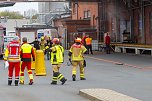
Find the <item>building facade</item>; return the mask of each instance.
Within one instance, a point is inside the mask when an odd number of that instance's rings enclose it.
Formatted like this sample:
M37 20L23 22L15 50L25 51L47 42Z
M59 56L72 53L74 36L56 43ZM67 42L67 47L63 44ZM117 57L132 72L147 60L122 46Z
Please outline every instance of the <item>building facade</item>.
M74 38L77 33L79 37L83 37L85 34L89 34L93 39L93 40L97 40L97 42L104 42L104 34L105 32L109 32L111 37L111 41L114 43L125 43L144 44L148 44L146 45L152 44L152 39L151 41L152 35L152 4L150 0L90 0L86 2L85 0L84 1L80 0L71 0L71 11L72 11L71 15L71 19L63 20L62 19L62 24L63 28L65 28L66 37L66 41L65 42L67 43L66 48L68 48L72 43Z
M86 35L87 34L88 34L94 39L92 40L97 40L97 19L96 21L98 14L98 3L96 2L78 2L72 1L71 4L71 19L68 19L62 20L62 24L65 32L64 31L65 35L65 40L64 42L68 44L65 44L65 48L67 49L71 48L70 47L73 43L76 36L82 37Z
M38 7L39 12L39 16L38 20L39 18L39 23L47 24L51 24L50 22L51 18L55 15L54 14L58 13L57 14L63 13L62 12L66 10L64 8L66 4L65 2L39 2Z

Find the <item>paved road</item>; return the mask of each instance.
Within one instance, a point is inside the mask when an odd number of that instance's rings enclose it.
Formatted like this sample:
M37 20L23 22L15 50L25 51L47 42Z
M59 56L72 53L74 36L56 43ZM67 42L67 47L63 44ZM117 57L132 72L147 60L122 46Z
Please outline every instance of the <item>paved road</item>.
M71 67L66 65L67 59L67 54L66 57L65 62L62 66L61 71L65 76L68 80L65 85L60 85L60 82L58 82L58 85L50 85L52 75L51 68L49 61L46 60L47 76L35 76L34 85L30 86L26 84L25 85L21 85L17 87L13 86L7 86L7 70L3 70L3 61L0 61L0 97L1 97L0 101L28 101L26 100L35 101L51 101L49 100L56 101L89 101L89 100L83 97L82 97L78 94L80 89L93 88L103 88L110 89L129 96L145 101L151 101L152 97L152 57L148 56L142 56L126 54L120 54L114 53L112 54L96 53L93 55L87 55L86 57L87 63L86 72L86 76L87 80L85 81L80 81L79 78L79 72L77 76L77 81L73 82L71 79ZM28 77L26 77L26 79L25 83L28 83Z

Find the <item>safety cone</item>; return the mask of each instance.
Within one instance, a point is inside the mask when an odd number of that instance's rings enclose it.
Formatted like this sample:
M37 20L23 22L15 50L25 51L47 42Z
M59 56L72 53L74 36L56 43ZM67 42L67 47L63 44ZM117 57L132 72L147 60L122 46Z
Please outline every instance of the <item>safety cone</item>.
M35 70L35 61L32 61L31 68L33 70Z
M34 70L35 70L35 64L36 58L35 56L35 61L32 60L31 69ZM36 57L36 49L34 47L34 51Z
M35 69L35 75L38 76L46 76L46 70L44 58L44 52L41 50L36 50L36 56Z

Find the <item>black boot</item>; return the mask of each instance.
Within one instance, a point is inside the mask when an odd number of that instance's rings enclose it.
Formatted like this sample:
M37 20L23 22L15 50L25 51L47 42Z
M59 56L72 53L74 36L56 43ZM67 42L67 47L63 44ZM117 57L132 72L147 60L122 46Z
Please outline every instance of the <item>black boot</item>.
M72 80L75 81L76 81L76 75L73 74L72 76Z
M67 80L68 79L62 78L61 80L62 84L61 82L62 86Z
M80 78L80 80L86 80L86 78Z
M15 86L18 86L18 80L15 80Z
M32 79L30 79L29 85L32 85L34 83Z
M57 77L59 74L59 72L54 72L53 70L53 76L52 80L51 85L57 85Z
M11 86L12 82L12 80L8 80L8 85Z
M53 81L52 80L51 85L57 85L57 81Z

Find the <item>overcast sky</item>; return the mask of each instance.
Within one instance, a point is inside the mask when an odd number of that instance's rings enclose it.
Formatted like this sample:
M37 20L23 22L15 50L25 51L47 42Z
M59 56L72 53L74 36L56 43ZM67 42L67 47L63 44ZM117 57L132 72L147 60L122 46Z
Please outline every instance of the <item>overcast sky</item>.
M30 9L34 9L38 11L38 3L36 2L31 2L25 3L21 2L23 3L17 3L13 6L8 7L4 7L0 8L0 11L6 11L4 10L14 11L18 11L22 13L20 14L24 14L24 11L26 11Z

